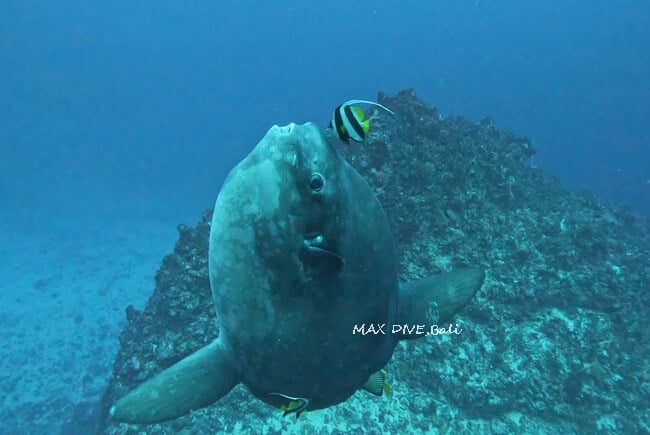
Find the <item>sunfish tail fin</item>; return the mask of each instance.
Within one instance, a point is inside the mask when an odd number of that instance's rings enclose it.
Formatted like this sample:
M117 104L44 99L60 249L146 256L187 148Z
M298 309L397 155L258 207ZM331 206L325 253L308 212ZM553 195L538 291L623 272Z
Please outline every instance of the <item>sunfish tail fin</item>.
M484 272L480 269L463 269L428 277L401 285L400 290L400 312L399 319L400 323L410 325L424 325L443 324L451 319L462 307L466 305L483 284L484 278ZM404 339L418 338L425 335L406 334L400 337Z
M144 424L156 423L176 418L187 413L191 410L202 408L211 405L228 392L239 383L239 376L227 350L220 339L218 339L166 369L151 379L140 385L114 404L110 411L112 418L117 421L129 423Z

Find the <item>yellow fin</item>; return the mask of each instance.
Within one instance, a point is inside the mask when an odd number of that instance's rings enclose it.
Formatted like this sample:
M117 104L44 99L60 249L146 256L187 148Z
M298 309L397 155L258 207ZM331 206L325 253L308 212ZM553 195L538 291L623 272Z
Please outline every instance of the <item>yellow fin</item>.
M292 401L288 403L287 410L290 410L288 411L294 410L303 406L304 404L303 402L299 401Z
M360 107L354 106L350 108L354 114L360 122L364 120L365 116L365 114L363 110Z
M310 402L310 400L306 398L289 396L281 393L269 393L272 395L283 397L290 400L285 406L284 404L279 408L282 413L283 411L282 417L295 413L297 419L300 415L306 411L306 409Z
M362 121L361 124L362 127L364 132L367 133L369 132L370 126L370 120L364 120L366 121Z
M392 395L393 390L392 389L392 385L391 387L390 383L386 382L384 385L383 390L385 395L389 396Z

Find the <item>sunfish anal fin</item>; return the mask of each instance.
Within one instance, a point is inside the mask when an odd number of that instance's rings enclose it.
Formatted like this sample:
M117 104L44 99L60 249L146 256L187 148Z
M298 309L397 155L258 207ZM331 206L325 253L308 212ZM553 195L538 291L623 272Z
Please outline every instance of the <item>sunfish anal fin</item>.
M144 424L156 423L176 418L193 410L211 405L231 390L239 381L239 376L226 348L218 338L208 345L178 362L136 388L115 403L110 412L111 417L117 421L129 423Z

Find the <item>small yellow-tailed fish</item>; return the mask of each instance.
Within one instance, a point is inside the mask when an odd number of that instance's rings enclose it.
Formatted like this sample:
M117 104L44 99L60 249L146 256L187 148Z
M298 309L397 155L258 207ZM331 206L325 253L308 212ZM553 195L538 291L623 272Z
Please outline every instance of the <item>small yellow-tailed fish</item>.
M329 127L334 128L338 136L343 142L347 143L351 140L358 142L364 142L368 133L370 128L370 121L378 114L377 110L372 117L365 119L364 111L356 105L361 104L369 105L380 108L394 115L394 112L381 104L365 100L350 100L338 106L334 111Z
M282 397L288 399L290 402L286 405L281 405L280 409L283 413L282 418L290 414L295 414L297 420L301 414L306 411L306 409L309 404L310 400L305 398L298 397L294 397L279 393L271 393L270 394Z

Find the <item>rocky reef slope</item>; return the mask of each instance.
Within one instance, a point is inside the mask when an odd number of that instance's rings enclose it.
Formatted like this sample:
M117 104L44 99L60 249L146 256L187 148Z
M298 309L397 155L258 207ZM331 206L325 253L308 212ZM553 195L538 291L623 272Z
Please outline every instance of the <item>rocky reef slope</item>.
M369 182L387 211L399 246L401 278L405 281L465 265L480 265L487 270L487 280L481 292L457 319L461 335L432 337L398 345L387 370L394 390L393 396L378 398L359 392L344 404L295 419L282 419L280 413L251 397L241 385L217 404L171 422L150 426L116 425L106 419L108 406L131 388L215 338L219 334L207 277L207 248L211 211L207 211L194 228L179 226L179 238L173 253L165 257L157 274L153 293L143 313L127 307L128 323L120 339L121 346L104 399L104 415L96 431L109 434L246 432L251 433L404 433L409 431L458 432L462 431L531 432L633 432L650 430L649 332L650 282L650 223L586 193L573 193L529 163L535 151L529 140L499 129L489 117L477 123L464 119L440 116L436 109L419 100L411 89L390 97L380 93L378 101L393 109L397 116L375 119L369 143L336 146Z

